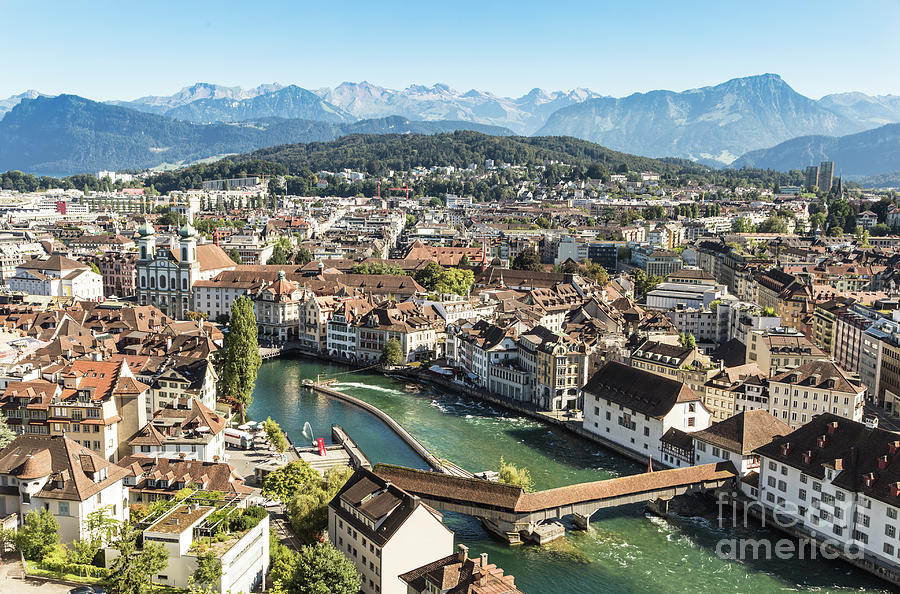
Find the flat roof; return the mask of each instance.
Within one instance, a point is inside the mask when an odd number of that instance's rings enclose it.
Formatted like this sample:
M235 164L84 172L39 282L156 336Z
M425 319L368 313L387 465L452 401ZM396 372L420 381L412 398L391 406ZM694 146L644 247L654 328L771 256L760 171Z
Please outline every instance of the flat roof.
M180 534L191 527L197 522L215 509L209 506L200 506L195 509L193 504L181 504L146 529L145 532L158 533Z

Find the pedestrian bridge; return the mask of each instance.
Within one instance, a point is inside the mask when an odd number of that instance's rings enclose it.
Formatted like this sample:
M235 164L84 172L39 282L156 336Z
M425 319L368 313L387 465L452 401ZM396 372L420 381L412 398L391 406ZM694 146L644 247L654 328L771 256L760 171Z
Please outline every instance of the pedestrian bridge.
M505 532L527 531L542 521L574 514L576 524L585 529L589 527L589 519L597 510L639 502L666 501L678 495L715 489L730 484L737 475L734 465L730 461L652 472L525 493L520 487L479 479L461 477L382 464L376 465L374 472L386 480L421 499L425 503L437 509L476 516L490 522Z

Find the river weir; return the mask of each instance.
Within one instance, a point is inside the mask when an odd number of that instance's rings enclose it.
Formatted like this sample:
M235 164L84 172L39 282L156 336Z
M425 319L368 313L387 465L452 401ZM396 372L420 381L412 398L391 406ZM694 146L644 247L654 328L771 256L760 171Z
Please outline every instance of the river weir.
M339 380L328 387L374 406L390 416L436 458L450 460L471 473L498 468L501 455L509 463L529 468L537 490L636 474L646 470L646 465L637 464L594 443L538 421L513 414L498 407L451 393L425 388L418 393L405 390L408 381L363 372L346 374L349 368L305 359L276 358L262 364L249 414L255 419L275 418L296 443L304 442L301 429L308 420L315 436L330 440L332 424L341 425L374 464L386 463L429 471L429 465L380 419L350 403L304 389L302 380L328 376ZM700 515L682 515L683 511L670 512L665 519L649 513L643 503L598 511L591 518L589 531L579 530L572 518L564 518L568 536L548 545L511 547L491 535L475 517L445 512L444 521L456 534L456 540L477 552L488 552L492 560L516 577L516 584L526 592L701 592L712 591L760 593L806 590L825 592L889 591L885 583L845 563L825 560L771 559L732 561L716 555L717 544L730 538L779 539L785 535L755 526L733 528L719 525L715 505Z

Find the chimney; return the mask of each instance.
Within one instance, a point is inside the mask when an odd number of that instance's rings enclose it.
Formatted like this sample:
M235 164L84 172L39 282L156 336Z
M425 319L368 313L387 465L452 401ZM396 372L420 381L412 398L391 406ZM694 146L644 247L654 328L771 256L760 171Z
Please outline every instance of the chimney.
M462 544L458 544L457 547L458 552L457 553L457 557L460 563L464 563L468 558L468 547Z
M481 569L483 570L487 567L488 563L488 554L486 553L481 553L480 556Z

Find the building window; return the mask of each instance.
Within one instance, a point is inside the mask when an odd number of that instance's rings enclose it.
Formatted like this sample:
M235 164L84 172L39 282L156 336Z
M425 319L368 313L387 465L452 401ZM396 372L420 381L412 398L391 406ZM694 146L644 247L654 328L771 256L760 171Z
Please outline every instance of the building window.
M69 516L69 502L65 501L60 501L58 505L58 515L63 516Z

